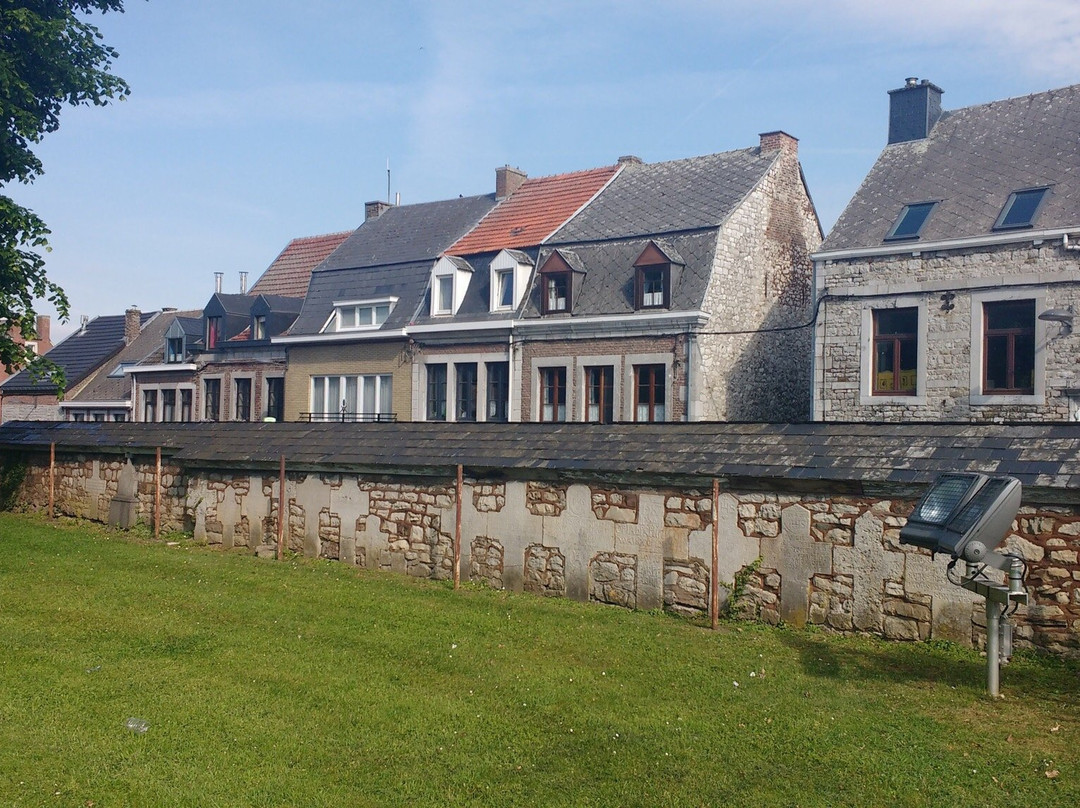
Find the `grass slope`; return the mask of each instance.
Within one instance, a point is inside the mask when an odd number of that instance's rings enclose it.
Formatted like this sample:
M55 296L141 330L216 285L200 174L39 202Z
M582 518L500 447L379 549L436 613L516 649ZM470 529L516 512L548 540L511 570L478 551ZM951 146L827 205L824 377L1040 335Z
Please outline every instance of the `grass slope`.
M282 563L208 550L183 541L172 547L108 533L84 524L54 524L0 512L0 806L251 805L538 805L609 806L1070 805L1080 803L1080 666L1022 655L1002 672L1004 700L984 696L984 662L971 651L936 644L901 644L744 624L724 624L718 633L662 615L419 581L300 559ZM125 728L129 717L148 722L144 734Z

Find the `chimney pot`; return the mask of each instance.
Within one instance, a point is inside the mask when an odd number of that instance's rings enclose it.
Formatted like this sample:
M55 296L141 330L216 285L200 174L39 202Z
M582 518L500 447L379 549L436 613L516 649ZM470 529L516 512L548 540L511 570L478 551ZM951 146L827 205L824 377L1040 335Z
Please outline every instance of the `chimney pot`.
M133 340L137 338L141 330L141 312L138 308L133 306L126 310L125 315L125 319L124 338L125 344L130 344Z
M512 195L524 182L527 178L527 174L518 168L512 168L508 164L496 169L496 189L495 194L497 200L502 200Z
M248 271L239 271L240 279L240 294L247 294L247 285Z
M215 293L221 294L222 290L223 277L224 273L220 271L214 272L215 280Z
M928 137L932 129L942 114L941 103L942 89L924 78L921 82L916 77L907 77L903 87L889 91L890 101L888 143L891 144L922 139Z

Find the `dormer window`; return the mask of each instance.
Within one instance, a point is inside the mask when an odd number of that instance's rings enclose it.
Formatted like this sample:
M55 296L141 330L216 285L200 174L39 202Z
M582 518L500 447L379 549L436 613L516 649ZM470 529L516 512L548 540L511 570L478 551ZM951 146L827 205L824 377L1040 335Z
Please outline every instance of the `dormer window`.
M453 275L445 275L437 278L437 285L435 311L436 314L451 314L453 311Z
M1010 195L994 226L994 230L1018 229L1032 227L1034 220L1049 189L1045 187L1015 191Z
M524 293L532 267L532 261L525 253L515 250L504 249L492 261L490 265L490 311L509 311L517 308Z
M550 272L543 276L544 306L542 313L546 314L569 311L571 298L570 283L570 272Z
M452 256L443 256L436 263L432 270L430 284L431 291L430 310L431 316L443 316L456 314L464 299L472 274L472 267L463 259Z
M669 308L671 304L671 292L675 278L672 267L682 267L682 262L673 247L651 240L634 263L635 273L635 310Z
M165 359L166 363L179 363L183 361L185 352L184 343L184 338L180 336L178 337L168 337L166 341L166 352Z
M267 335L266 328L266 315L255 315L252 321L251 336L252 340L265 340Z
M378 328L388 319L389 315L397 301L397 298L384 298L376 300L348 301L335 302L335 311L330 321L333 329L323 329L340 332Z
M217 348L221 335L221 317L208 317L206 324L206 349L213 350Z
M557 249L543 260L538 270L537 291L539 298L539 309L543 315L564 313L573 314L575 302L579 297L586 272L583 264L576 254L566 249Z
M885 238L885 241L915 239L919 238L921 231L937 201L935 201L905 205L893 226Z
M662 308L667 306L667 287L668 267L665 265L660 267L639 267L637 280L638 294L637 308Z

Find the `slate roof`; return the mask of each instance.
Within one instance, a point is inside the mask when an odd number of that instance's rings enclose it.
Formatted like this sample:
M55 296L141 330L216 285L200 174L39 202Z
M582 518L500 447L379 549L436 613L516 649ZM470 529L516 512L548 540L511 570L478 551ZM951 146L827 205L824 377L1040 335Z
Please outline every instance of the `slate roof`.
M914 244L950 239L989 235L1012 191L1047 185L1052 187L1034 222L1034 230L1080 227L1080 88L1080 84L1059 89L945 112L925 139L887 145L818 252L896 245L899 252ZM906 204L939 200L916 240L883 241Z
M635 314L635 280L634 263L652 239L638 238L608 243L588 243L557 248L572 264L576 262L587 270L573 299L573 316ZM673 281L670 302L670 311L692 311L700 308L706 291L718 236L714 229L668 237L660 246L686 264L677 273L678 279ZM526 318L541 318L540 284L535 284L521 315ZM537 265L541 266L553 250L546 248L541 251ZM542 319L553 320L558 316L546 315Z
M699 482L716 477L735 483L751 479L813 490L838 485L849 492L913 489L948 471L973 471L1014 476L1025 485L1026 499L1080 501L1080 424L926 424L813 423L797 424L702 423L640 424L437 423L337 424L192 423L188 424L10 422L0 426L0 448L45 450L52 441L62 451L153 452L156 447L184 462L218 468L276 468L283 453L290 469L346 470L449 477L458 462L474 473L493 471L519 477L661 479Z
M69 336L44 355L64 370L67 389L73 389L96 369L124 348L125 315L98 316L90 321L85 326ZM28 371L23 370L6 380L0 387L5 395L55 395L56 386L47 378L33 379ZM141 313L141 324L143 328L158 312Z
M250 289L251 294L264 294L298 298L304 298L312 270L344 242L353 231L334 233L292 239Z
M411 323L423 325L438 323L486 322L516 319L519 311L511 309L499 309L494 311L490 310L490 285L491 279L490 264L502 250L497 250L470 256L468 260L455 256L447 256L455 263L471 271L472 275L463 299L452 319L445 316L430 316L430 265L428 274L424 278L425 284L421 292L422 298ZM535 265L538 248L534 247L526 250L510 250L516 260Z
M302 311L289 331L290 335L311 335L318 334L333 311L335 301L374 299L397 296L398 302L382 327L383 331L401 329L411 321L419 300L424 294L434 259L427 260L382 266L320 271L313 273Z
M492 209L479 224L446 250L448 254L463 256L500 250L504 248L523 248L540 244L561 226L605 186L620 169L619 165L605 167L525 180L515 192Z
M759 147L657 163L627 163L615 179L583 210L549 238L547 244L555 244L661 235L712 227L722 224L743 199L752 191L779 157L779 151L762 154Z
M164 361L164 335L175 320L184 321L202 313L197 311L163 312L145 325L139 336L108 362L99 367L83 389L69 400L76 403L129 400L132 393L131 377L126 375L113 378L109 376L120 363L137 363L160 364Z
M495 204L494 194L488 194L434 202L392 207L376 218L367 220L347 237L343 242L315 271L359 268L434 259L482 219Z

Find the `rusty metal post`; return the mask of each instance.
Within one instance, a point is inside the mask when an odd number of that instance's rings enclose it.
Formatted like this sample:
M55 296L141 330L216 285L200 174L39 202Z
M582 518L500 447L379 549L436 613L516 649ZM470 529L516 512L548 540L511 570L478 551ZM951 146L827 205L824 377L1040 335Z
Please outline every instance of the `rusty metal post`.
M160 535L161 513L161 497L162 475L161 447L156 447L155 489L154 514L154 536L156 540Z
M277 549L276 556L279 561L283 560L284 552L284 538L285 510L285 486L286 482L285 473L285 456L283 453L280 458L279 487L278 519L277 530Z
M719 539L718 518L719 482L715 477L713 481L712 504L712 543L710 585L710 607L711 627L714 631L719 628Z
M455 591L460 585L461 534L462 526L463 468L461 464L458 464L456 478L456 515L455 524L454 547L453 583Z
M50 520L55 518L55 441L50 444L49 484L49 500L48 511Z

